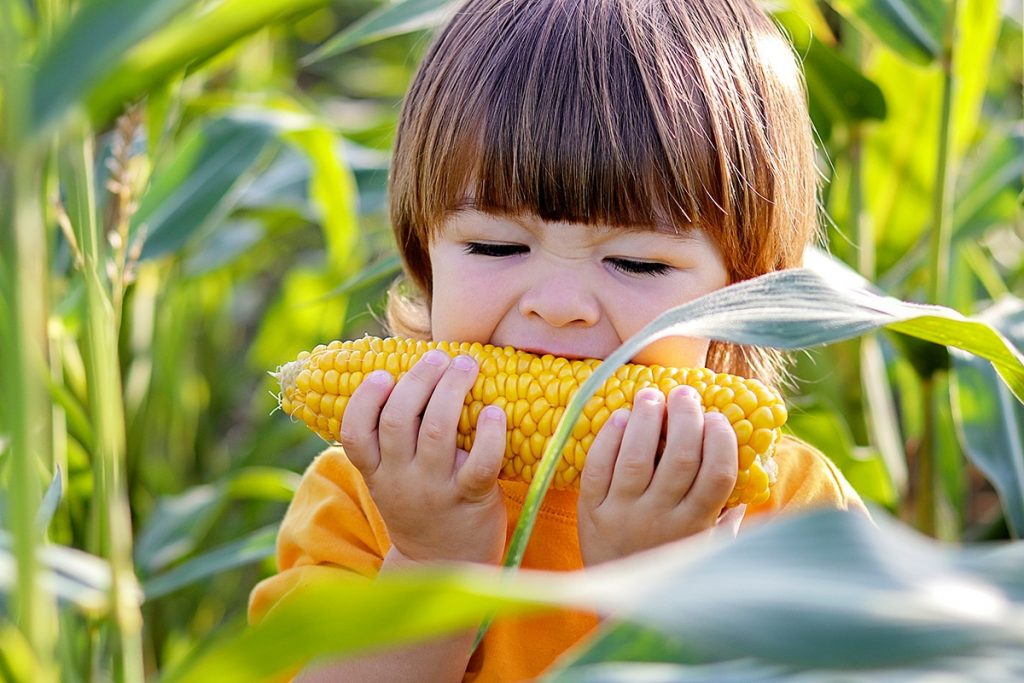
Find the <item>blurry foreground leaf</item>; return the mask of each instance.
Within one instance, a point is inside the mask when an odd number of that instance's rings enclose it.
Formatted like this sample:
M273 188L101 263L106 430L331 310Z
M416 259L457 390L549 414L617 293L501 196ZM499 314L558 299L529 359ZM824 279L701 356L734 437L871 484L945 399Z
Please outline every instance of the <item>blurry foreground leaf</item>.
M330 568L312 568L304 581L276 604L258 626L223 637L192 661L169 674L165 680L257 681L296 669L316 656L361 653L378 646L406 643L471 627L490 612L503 617L553 606L591 610L660 631L670 639L648 638L646 642L661 660L677 658L692 663L736 660L757 662L757 669L826 672L886 670L915 671L932 669L938 659L979 657L1024 647L1024 580L1018 568L1024 564L1024 544L1015 544L994 552L946 547L882 517L874 524L861 514L831 510L792 516L744 532L734 541L698 536L597 568L567 573L524 571L513 574L477 567L402 572L368 580ZM665 647L670 642L685 643L686 652ZM624 643L613 644L608 654L621 655ZM644 644L628 656L642 659ZM578 659L588 665L601 657Z

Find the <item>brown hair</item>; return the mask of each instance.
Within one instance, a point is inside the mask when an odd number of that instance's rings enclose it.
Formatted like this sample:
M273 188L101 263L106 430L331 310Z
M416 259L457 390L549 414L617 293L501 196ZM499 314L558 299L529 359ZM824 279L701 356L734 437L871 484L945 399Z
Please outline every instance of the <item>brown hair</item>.
M804 248L817 233L814 147L801 73L788 42L753 0L467 0L434 39L412 83L401 113L390 176L391 219L407 277L418 292L409 296L393 288L386 317L393 333L427 339L432 278L427 246L448 213L471 193L477 209L498 214L528 213L547 221L652 227L660 223L704 230L721 250L731 283L800 264ZM710 368L774 382L782 366L778 352L713 341L707 359Z

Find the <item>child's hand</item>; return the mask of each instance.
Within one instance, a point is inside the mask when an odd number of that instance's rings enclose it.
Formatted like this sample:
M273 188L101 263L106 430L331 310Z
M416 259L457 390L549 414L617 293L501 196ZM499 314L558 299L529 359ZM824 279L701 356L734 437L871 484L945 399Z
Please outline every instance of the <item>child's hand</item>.
M457 428L464 401L479 371L476 363L469 355L450 359L446 352L430 350L397 384L386 370L369 374L350 398L341 431L341 442L350 461L359 469L386 524L395 551L416 562L447 561L499 562L503 552L506 529L506 512L497 482L505 449L505 412L498 407L488 407L481 411L473 448L469 453L455 447Z
M653 388L637 392L632 413L622 408L612 415L592 442L582 474L578 511L579 541L584 564L591 565L635 553L709 529L715 525L736 483L738 464L738 447L734 431L726 418L717 412L704 415L696 390L681 385L669 392L667 431L663 455L655 468L666 400L663 393ZM723 523L736 526L737 514L723 516Z

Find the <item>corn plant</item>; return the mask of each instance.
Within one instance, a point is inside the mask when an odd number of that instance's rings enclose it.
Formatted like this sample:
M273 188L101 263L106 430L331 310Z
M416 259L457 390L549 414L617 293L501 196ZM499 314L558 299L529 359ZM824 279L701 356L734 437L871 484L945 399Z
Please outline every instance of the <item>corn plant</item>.
M345 656L470 628L502 616L581 606L610 616L601 630L557 663L547 680L920 679L942 671L987 681L1024 675L1024 560L1018 538L1024 529L1024 306L1017 295L1024 284L1022 47L1020 10L995 0L788 0L768 6L800 55L819 144L828 243L807 255L807 269L744 282L664 315L611 356L574 399L536 477L504 571L456 568L388 577L371 585L343 575L294 592L255 629L243 623L247 591L270 571L277 524L304 468L323 444L273 411L269 370L319 342L381 331L375 316L398 266L384 214L384 181L395 111L430 31L458 4L450 0L291 0L50 0L41 4L14 0L0 5L0 400L0 674L9 681L263 680L287 673L317 655ZM728 542L694 538L625 562L569 576L514 572L569 425L600 380L652 339L683 333L798 350L790 429L831 456L874 508L877 527L840 514L815 514L781 521Z

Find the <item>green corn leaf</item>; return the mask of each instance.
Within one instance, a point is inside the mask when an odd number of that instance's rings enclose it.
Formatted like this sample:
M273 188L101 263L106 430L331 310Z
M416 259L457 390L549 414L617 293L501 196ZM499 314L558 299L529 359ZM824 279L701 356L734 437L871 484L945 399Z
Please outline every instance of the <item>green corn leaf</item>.
M456 2L452 0L404 0L394 4L386 5L364 17L332 38L304 59L303 64L307 65L332 57L352 48L385 38L410 32L434 27L441 24Z
M117 61L134 45L167 23L176 15L194 4L196 0L154 0L143 2L136 0L94 0L80 3L80 8L62 34L52 42L47 52L40 59L33 95L33 127L37 133L59 118L109 72Z
M1017 401L989 364L980 359L956 350L952 355L954 366L952 385L953 406L966 452L998 492L1008 524L1015 537L1024 536L1024 405ZM1020 348L1024 348L1024 301L1008 295L980 317L1001 330Z
M409 571L373 580L331 568L314 568L305 581L282 598L256 627L229 632L195 658L164 673L163 682L214 681L220 683L269 681L293 672L314 657L350 655L372 649L417 641L431 636L474 628L489 611L512 615L534 612L553 602L554 596L539 585L530 586L539 597L533 597L522 588L506 587L494 572L443 570Z
M607 636L590 641L600 651L576 659L587 666L612 658L694 663L734 662L735 671L810 672L821 678L851 675L851 670L871 674L921 675L949 663L954 669L989 658L996 671L1020 665L1024 634L1019 627L1024 597L1024 545L1017 544L992 551L944 546L880 515L873 522L860 513L827 510L789 516L743 532L736 540L700 535L619 561L576 572L507 572L479 566L397 572L370 580L328 567L314 568L253 627L224 634L194 658L165 675L164 683L188 680L255 681L293 672L314 657L349 656L467 629L489 613L508 616L557 607L587 610L662 633L632 646L628 637Z
M207 578L235 568L247 565L273 555L279 525L274 524L255 531L236 541L211 550L145 582L142 586L146 601L159 598L186 586L197 583Z
M193 68L219 54L240 40L268 26L296 20L328 4L327 0L222 0L202 12L188 13L129 50L118 53L118 61L107 70L98 84L89 91L87 103L93 121L104 122L121 110L126 102L132 101L171 79L185 68ZM136 0L121 0L132 4Z
M261 123L225 117L208 122L194 131L154 174L151 186L143 196L138 211L133 215L130 234L134 250L142 240L141 259L150 259L179 251L197 234L207 232L222 220L237 200L243 186L250 178L250 171L275 137L273 130Z
M652 342L668 336L693 336L782 349L807 348L852 338L883 327L932 342L960 348L989 360L1020 401L1024 401L1024 357L987 323L969 319L948 308L910 303L879 295L866 289L843 287L810 270L797 269L775 272L721 289L664 313L619 347L589 376L571 400L539 464L529 488L505 560L505 566L519 566L542 499L553 478L563 447L585 404L614 372Z
M193 487L178 495L159 499L148 521L139 532L135 545L135 561L139 572L144 575L152 575L193 552L200 542L218 522L221 514L232 501L246 499L266 500L288 502L297 488L300 476L291 471L277 468L252 467L242 469L223 481Z
M946 16L946 3L933 0L830 0L831 5L849 19L905 58L920 64L927 64L935 60L941 53L943 29Z

